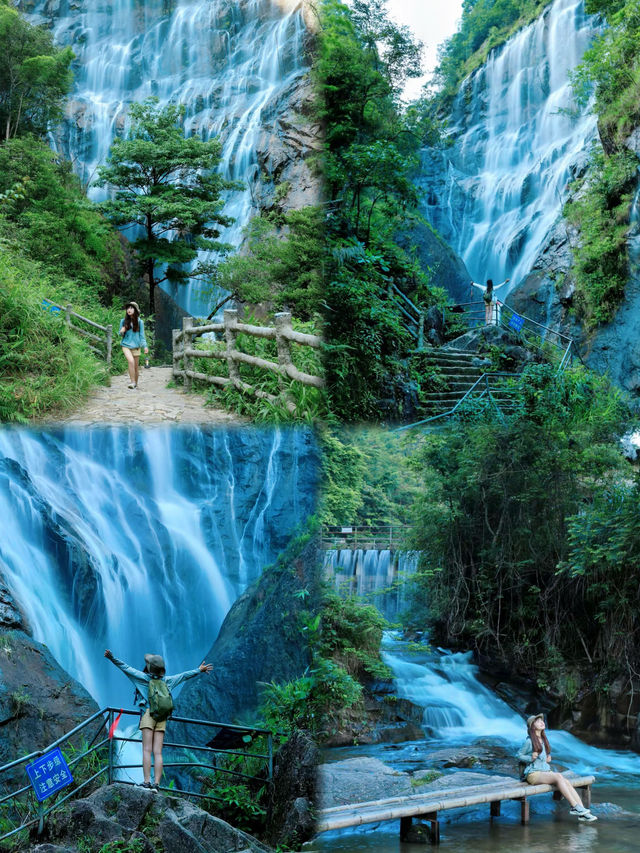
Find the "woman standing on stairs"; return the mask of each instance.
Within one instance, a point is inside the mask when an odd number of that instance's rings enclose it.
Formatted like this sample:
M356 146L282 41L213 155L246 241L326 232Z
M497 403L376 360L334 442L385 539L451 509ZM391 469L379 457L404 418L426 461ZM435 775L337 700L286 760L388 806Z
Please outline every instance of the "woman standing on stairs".
M482 297L485 304L485 321L486 325L499 325L499 306L497 301L494 297L494 291L508 283L510 280L508 277L505 281L498 285L494 286L492 279L488 279L486 286L480 284L472 281L470 283L471 287L477 287L482 293Z
M128 388L133 389L137 387L139 375L139 361L142 347L147 355L149 351L144 332L144 325L140 315L140 310L137 302L129 301L125 309L125 317L121 320L119 333L122 337L121 346L126 359L130 381Z
M593 822L598 819L583 805L579 795L568 779L562 773L554 772L550 768L551 754L550 744L545 732L545 726L544 715L540 713L529 717L527 721L528 736L519 753L518 758L521 765L521 779L532 785L541 784L553 785L571 805L570 814L578 816L578 820L582 822Z

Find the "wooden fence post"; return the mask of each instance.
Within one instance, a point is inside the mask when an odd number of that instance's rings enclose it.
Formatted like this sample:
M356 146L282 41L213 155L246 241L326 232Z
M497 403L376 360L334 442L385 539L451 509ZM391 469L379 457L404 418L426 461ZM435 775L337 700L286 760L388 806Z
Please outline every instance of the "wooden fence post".
M175 379L179 370L179 366L180 356L178 350L178 343L177 339L180 331L176 329L172 329L172 375Z
M192 342L192 324L193 318L188 316L183 318L183 358L184 380L184 390L190 393L192 386L192 378L188 375L188 371L192 371L192 361L191 357L187 355L187 350L191 348Z
M106 361L109 366L111 365L112 357L112 342L113 328L111 324L106 327Z
M275 313L275 323L278 364L283 368L281 379L287 376L286 367L292 364L290 342L285 333L292 330L292 315L288 312Z
M238 315L237 309L225 309L223 313L226 348L226 354L229 377L235 387L239 386L241 381L239 369L234 359L233 355L236 345L236 330Z

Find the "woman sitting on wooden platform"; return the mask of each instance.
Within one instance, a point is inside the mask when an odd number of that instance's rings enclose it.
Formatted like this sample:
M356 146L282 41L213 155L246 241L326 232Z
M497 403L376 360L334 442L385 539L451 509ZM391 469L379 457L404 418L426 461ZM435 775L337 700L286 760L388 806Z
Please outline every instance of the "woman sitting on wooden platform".
M521 766L521 779L532 785L541 784L548 784L554 786L571 804L570 814L578 816L578 820L584 822L592 822L598 819L583 805L579 795L568 779L560 773L552 771L550 766L551 758L551 749L545 730L544 714L540 714L529 716L527 720L528 736L518 755Z

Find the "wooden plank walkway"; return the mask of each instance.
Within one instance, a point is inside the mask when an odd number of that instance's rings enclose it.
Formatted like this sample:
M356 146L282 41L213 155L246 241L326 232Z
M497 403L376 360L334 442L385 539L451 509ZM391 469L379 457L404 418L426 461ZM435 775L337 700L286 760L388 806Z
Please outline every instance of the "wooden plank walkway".
M499 816L501 802L507 800L518 800L521 804L521 820L523 824L529 823L529 801L532 796L553 792L556 799L562 796L551 786L546 784L530 785L513 779L512 783L500 782L432 791L408 796L336 806L318 811L316 829L317 833L361 825L399 819L401 839L405 837L411 826L412 818L419 817L431 824L431 839L434 844L439 844L439 829L438 812L489 803L491 817ZM570 772L564 775L576 789L585 789L581 793L584 805L589 808L591 800L591 786L595 780L595 776L578 776Z

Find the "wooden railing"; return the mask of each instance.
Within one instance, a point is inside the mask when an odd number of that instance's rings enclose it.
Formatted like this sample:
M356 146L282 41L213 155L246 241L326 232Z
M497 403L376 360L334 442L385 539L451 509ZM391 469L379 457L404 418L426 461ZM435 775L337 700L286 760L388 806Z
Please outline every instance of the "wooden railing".
M103 326L73 311L71 305L61 306L47 299L42 299L42 305L43 309L52 313L62 316L66 325L76 333L87 339L89 348L95 353L106 360L107 364L111 365L112 353L112 325ZM73 322L73 318L78 320L97 331L90 331Z
M288 378L306 385L320 389L324 387L324 381L322 377L306 373L298 369L293 362L291 351L291 343L318 349L322 346L322 339L316 335L299 332L293 329L291 314L287 312L275 314L275 326L260 326L239 322L237 309L224 310L223 322L195 325L192 317L183 317L183 329L173 331L173 377L183 378L185 391L191 390L193 379L224 387L231 386L242 392L276 403L283 401L282 392L279 397L254 387L242 379L239 368L242 363L278 374L281 380ZM239 334L275 340L277 347L277 362L243 352L237 348L237 338ZM228 375L224 376L194 371L193 360L202 358L226 362ZM209 349L194 349L194 341L200 336L212 334L223 334L223 340L215 340ZM284 403L290 412L295 413L295 404L285 398Z

